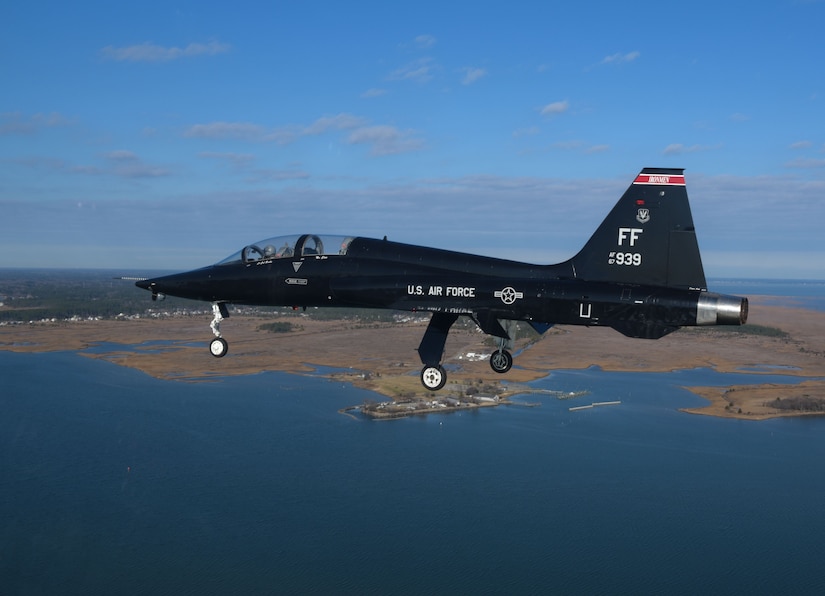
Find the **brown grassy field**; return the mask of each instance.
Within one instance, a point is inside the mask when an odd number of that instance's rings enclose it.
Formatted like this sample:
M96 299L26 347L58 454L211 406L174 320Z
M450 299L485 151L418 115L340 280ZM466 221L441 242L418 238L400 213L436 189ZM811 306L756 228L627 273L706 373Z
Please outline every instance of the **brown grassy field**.
M256 373L265 370L307 373L317 364L352 372L336 373L359 386L393 397L426 394L415 374L421 367L416 350L427 323L391 324L359 324L349 321L321 321L292 317L288 319L297 329L287 333L272 333L258 328L273 319L248 316L233 316L223 323L222 330L230 344L228 356L218 359L209 356L206 345L211 337L206 317L68 322L0 327L0 349L29 352L82 349L102 341L125 345L94 356L136 368L159 378L201 380L216 376ZM707 407L688 410L693 413L753 419L810 413L772 407L776 399L804 398L810 402L825 401L825 375L825 313L799 308L790 302L776 307L776 301L758 297L751 299L750 323L780 330L787 335L779 337L737 333L736 329L685 329L655 341L629 339L608 328L558 327L527 347L516 359L517 367L504 376L492 373L487 362L471 362L461 358L466 352L491 352L480 331L453 329L446 345L444 363L461 364L460 371L449 373L451 382L474 383L524 382L543 377L554 369L578 369L596 365L612 371L665 371L706 366L724 372L757 367L782 367L782 372L812 379L797 386L758 385L728 388L689 388L710 401ZM161 349L143 342L170 342Z

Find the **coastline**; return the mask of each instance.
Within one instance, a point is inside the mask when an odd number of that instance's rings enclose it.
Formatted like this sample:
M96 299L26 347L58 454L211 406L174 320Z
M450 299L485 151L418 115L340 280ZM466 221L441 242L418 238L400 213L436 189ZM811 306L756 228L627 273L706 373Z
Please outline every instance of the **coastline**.
M728 387L686 387L710 403L705 407L684 409L687 413L754 420L784 416L809 416L819 413L772 407L770 403L791 398L825 402L825 313L797 307L792 301L758 296L751 299L751 323L782 330L783 336L746 335L733 328L688 328L656 341L627 339L609 328L555 327L534 343L516 342L516 366L505 376L494 374L486 361L467 360L466 353L490 353L483 334L471 329L454 329L447 340L444 363L452 366L449 385L438 396L443 397L465 394L471 386L486 394L512 395L519 386L545 376L554 369L585 369L594 365L608 371L657 372L706 367L722 372L777 373L799 376L804 382L791 386L755 385ZM221 376L253 374L269 370L305 374L321 370L324 377L349 383L397 401L435 397L421 387L417 373L421 367L415 350L427 322L361 324L349 320L329 321L300 319L300 329L289 333L271 333L258 328L273 318L233 315L222 328L230 344L228 356L218 359L209 356L205 346L211 334L204 316L183 316L164 319L108 320L7 325L0 327L0 350L35 352L66 350L136 368L158 378L200 382Z

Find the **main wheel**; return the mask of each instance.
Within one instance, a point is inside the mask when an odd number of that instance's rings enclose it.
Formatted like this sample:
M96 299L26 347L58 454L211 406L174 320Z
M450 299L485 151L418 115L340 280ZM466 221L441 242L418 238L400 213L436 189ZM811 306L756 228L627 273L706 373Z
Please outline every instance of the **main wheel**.
M221 338L214 338L210 343L209 348L210 352L214 357L219 358L225 356L228 350L228 344L225 339Z
M513 362L513 357L506 349L494 351L490 358L490 365L493 371L500 374L506 373L511 369Z
M439 365L432 367L423 367L421 374L421 381L424 387L431 391L436 391L442 388L446 383L446 374L443 368Z

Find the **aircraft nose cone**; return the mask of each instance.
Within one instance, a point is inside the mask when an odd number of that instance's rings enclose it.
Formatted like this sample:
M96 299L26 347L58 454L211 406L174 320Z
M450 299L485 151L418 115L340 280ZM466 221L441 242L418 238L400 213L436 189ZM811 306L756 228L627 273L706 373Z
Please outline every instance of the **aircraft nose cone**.
M166 296L171 296L199 300L216 301L212 277L210 273L211 269L204 268L196 270L136 281L136 286L150 291L155 297Z

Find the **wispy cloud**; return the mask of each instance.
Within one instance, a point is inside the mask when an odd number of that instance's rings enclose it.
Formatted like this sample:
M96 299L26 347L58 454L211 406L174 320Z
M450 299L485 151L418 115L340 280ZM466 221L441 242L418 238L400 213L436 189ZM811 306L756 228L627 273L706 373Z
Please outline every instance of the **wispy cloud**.
M102 172L110 173L122 178L151 178L164 177L171 174L170 170L159 166L151 165L146 163L133 152L126 150L114 150L103 155L107 162L107 166Z
M287 168L253 168L257 160L255 155L247 153L225 152L213 152L208 151L198 153L198 157L227 165L232 173L243 175L247 183L258 184L262 182L280 182L288 180L301 180L310 178L310 174L297 163L287 164Z
M254 155L246 153L224 152L201 152L197 155L202 158L223 161L230 164L236 168L242 168L254 162L256 158Z
M26 115L20 112L7 112L0 114L0 136L11 135L27 135L34 134L42 129L68 125L69 120L57 112L52 112L47 114L37 113L30 115Z
M533 136L538 134L541 132L539 127L534 126L530 127L526 127L517 129L513 131L512 136L514 138Z
M413 81L419 83L425 83L429 81L433 78L433 74L434 66L432 58L421 58L405 65L393 71L388 75L387 79L392 81L407 80Z
M585 146L584 142L580 140L569 140L565 141L559 141L552 144L552 148L567 151L577 151L581 149Z
M800 169L812 169L825 168L825 158L820 159L814 158L798 158L785 164L786 167Z
M366 125L366 119L347 113L341 113L334 116L325 116L318 119L307 127L303 129L302 134L307 135L315 135L324 133L333 130L347 130Z
M427 34L423 34L418 36L414 39L415 46L419 49L429 49L435 46L437 41L435 37L431 35Z
M622 64L632 62L639 58L641 54L639 51L632 51L627 53L617 53L604 57L600 63L604 65L617 64Z
M194 124L184 131L183 136L189 138L250 140L249 141L261 140L267 135L267 130L263 127L259 125L245 122L226 122L221 121L204 124Z
M366 99L378 97L382 96L387 94L387 90L379 88L371 88L362 93L360 97Z
M559 152L574 154L592 155L603 153L610 151L610 146L606 144L589 144L583 140L573 139L558 141L546 145L527 148L520 151L519 155L544 154Z
M464 85L469 85L479 80L487 75L487 70L483 68L471 67L465 67L460 70L464 73L461 82Z
M560 114L566 112L569 108L569 103L567 100L563 100L547 104L540 109L540 115L549 115Z
M93 164L73 164L65 160L46 157L26 157L13 160L18 165L38 170L46 170L56 172L62 172L74 175L95 176L113 176L126 179L157 178L170 176L173 172L167 167L147 163L134 152L123 149L110 151L100 154L98 162Z
M183 132L183 136L187 138L195 138L215 140L238 140L250 142L273 142L280 145L287 145L296 141L301 135L301 126L288 126L277 128L269 128L256 124L244 122L214 122L210 123L192 125Z
M402 131L395 127L386 125L373 126L363 127L353 131L348 137L347 142L354 145L359 144L366 144L371 145L371 154L375 156L389 155L409 152L421 149L424 141L415 137L413 131Z
M811 148L813 145L811 141L807 140L801 140L790 144L789 148L794 150L805 149Z
M371 125L367 119L350 113L341 113L336 115L320 117L307 126L293 125L277 128L269 128L256 124L245 122L238 123L226 122L217 122L192 125L183 132L183 137L216 140L241 140L251 142L274 142L284 145L298 141L302 137L306 137L348 131L347 144L354 145L366 144L371 145L370 154L374 156L397 154L421 149L425 144L412 130L403 131L394 126L386 125ZM207 154L211 157L222 154Z
M232 45L215 41L211 41L207 43L191 43L185 47L165 46L158 45L150 42L124 47L107 46L101 49L100 54L105 59L116 61L137 62L166 62L184 58L200 56L221 54L230 51Z
M719 148L719 145L713 146L696 144L688 146L678 143L672 144L665 147L663 151L663 155L678 155L701 152L714 150Z
M70 164L60 160L46 160L38 159L26 164L32 167L46 167L52 170L87 176L113 176L128 179L157 178L170 176L173 172L167 167L147 163L131 150L120 149L106 152L99 156L102 161L96 164Z
M266 169L257 169L253 171L249 177L248 182L254 183L269 182L282 182L290 180L305 180L311 177L309 173L302 169L298 168L280 169L272 168Z

